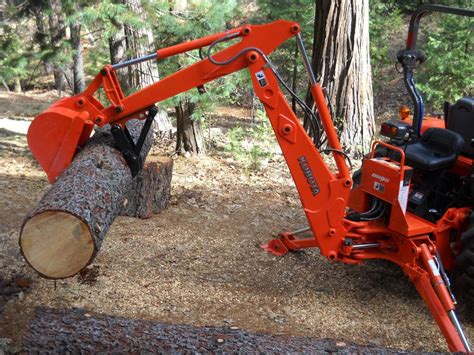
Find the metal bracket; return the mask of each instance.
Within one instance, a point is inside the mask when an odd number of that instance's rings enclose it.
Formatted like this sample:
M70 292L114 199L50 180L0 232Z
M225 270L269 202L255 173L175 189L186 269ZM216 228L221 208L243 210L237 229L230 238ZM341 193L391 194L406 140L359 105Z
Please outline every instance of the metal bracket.
M136 144L126 126L127 125L122 126L118 124L112 125L111 132L115 143L118 149L120 150L130 169L134 178L143 167L143 162L140 156L141 150L148 134L154 118L159 110L154 106L153 106L148 109L147 117Z

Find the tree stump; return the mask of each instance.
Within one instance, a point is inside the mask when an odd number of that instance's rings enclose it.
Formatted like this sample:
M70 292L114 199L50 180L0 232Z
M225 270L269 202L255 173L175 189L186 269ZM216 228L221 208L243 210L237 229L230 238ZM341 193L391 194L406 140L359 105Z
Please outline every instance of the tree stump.
M143 169L138 174L134 180L130 189L124 201L122 210L120 215L141 218L149 218L167 207L170 199L173 163L172 159L167 157L149 156L146 161Z
M92 262L100 248L104 238L113 221L119 214L122 209L124 199L133 184L131 172L121 153L115 148L113 139L109 131L101 130L91 138L77 155L71 164L59 177L38 203L28 214L24 221L20 234L20 246L23 255L32 268L45 277L55 279L71 277ZM140 133L143 121L132 120L126 124L135 141ZM142 149L141 157L145 160L153 141L152 134L149 134Z

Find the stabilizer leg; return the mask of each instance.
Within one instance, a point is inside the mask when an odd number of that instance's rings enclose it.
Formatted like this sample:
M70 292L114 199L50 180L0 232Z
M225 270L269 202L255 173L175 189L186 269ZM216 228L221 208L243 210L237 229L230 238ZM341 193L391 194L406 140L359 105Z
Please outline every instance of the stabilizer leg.
M314 237L301 239L296 238L297 235L302 234L306 232L311 231L311 227L305 227L298 230L291 232L283 232L279 234L279 238L272 239L266 244L261 245L262 249L273 254L277 256L282 256L288 253L289 251L312 247L317 247L317 242Z
M427 244L419 244L420 256L423 266L423 268L417 266L412 268L404 267L405 271L410 277L418 291L430 310L446 340L450 351L471 353L470 345L458 320L455 311L455 301L449 288L446 281L447 277L443 273L443 268L440 261L429 250Z
M432 286L428 275L425 272L425 275L421 275L413 280L413 282L418 292L425 302L433 316L447 342L450 351L455 352L470 352L470 349L467 351L456 328L450 318L448 314L444 309L442 304Z

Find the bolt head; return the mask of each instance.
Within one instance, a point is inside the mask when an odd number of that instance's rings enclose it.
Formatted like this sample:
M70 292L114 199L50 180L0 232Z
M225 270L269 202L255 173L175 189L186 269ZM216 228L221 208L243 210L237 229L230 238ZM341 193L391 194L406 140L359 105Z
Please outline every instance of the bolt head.
M251 31L250 27L247 26L243 28L242 33L243 35L247 35L250 34Z
M300 26L297 24L293 24L291 27L291 32L295 34L297 34L300 30Z

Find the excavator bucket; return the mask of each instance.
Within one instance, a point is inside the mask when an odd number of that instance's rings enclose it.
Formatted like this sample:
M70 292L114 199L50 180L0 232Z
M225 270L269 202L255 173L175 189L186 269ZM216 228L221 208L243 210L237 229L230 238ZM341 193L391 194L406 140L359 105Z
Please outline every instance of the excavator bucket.
M65 107L61 104L64 100L61 100L36 117L31 124L28 130L27 137L27 141L31 151L48 176L49 181L53 183L57 177L67 168L73 159L79 145L83 144L89 137L94 126L93 122L89 120L89 113L86 111L78 112Z

